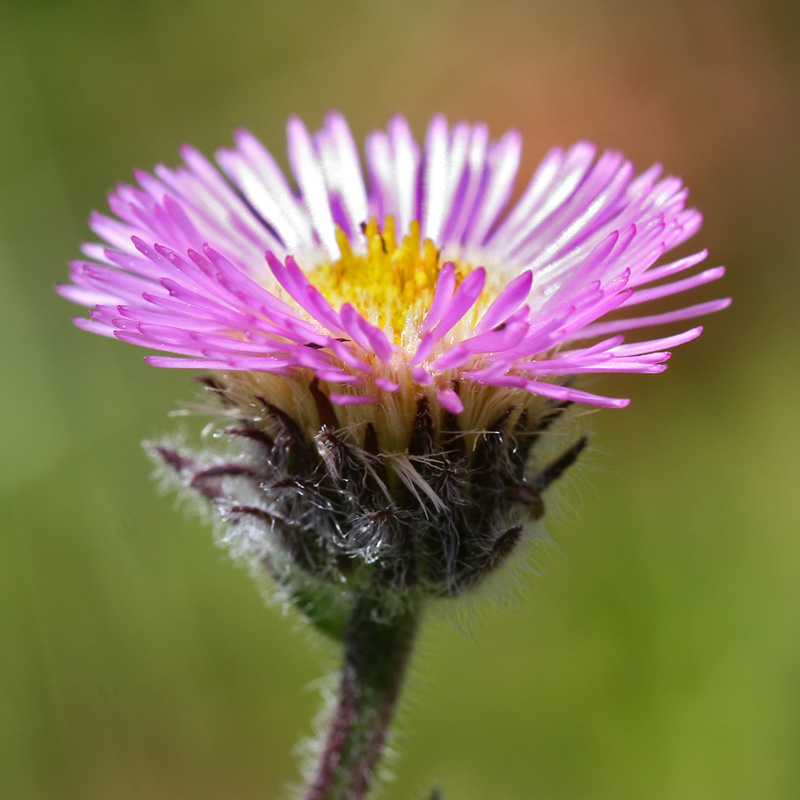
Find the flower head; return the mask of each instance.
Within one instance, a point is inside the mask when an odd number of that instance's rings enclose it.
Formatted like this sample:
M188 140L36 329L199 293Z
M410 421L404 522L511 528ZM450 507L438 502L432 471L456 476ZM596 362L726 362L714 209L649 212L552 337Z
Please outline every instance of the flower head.
M58 288L65 297L92 308L78 326L167 354L146 356L152 365L211 370L211 386L242 423L236 433L263 450L222 466L199 466L174 452L166 457L230 517L257 519L261 537L248 533L263 562L275 540L313 575L352 575L342 558L381 567L364 580L453 592L490 568L518 537L509 510L518 502L538 503L547 467L526 473L527 452L542 430L571 402L621 408L629 401L586 392L572 385L576 375L595 372L661 373L673 347L699 336L700 326L660 338L626 342L625 332L696 318L728 305L724 299L638 317L635 307L720 278L722 266L672 280L704 260L706 251L657 265L663 254L691 237L702 224L699 212L685 207L687 192L677 178L662 178L658 165L638 175L622 156L584 142L548 153L519 199L509 209L522 143L514 131L492 142L484 125L448 124L436 116L421 148L400 116L366 139L366 176L345 119L333 112L314 136L295 118L288 123L288 156L297 187L292 186L267 150L247 131L236 133L236 146L216 154L221 171L190 147L183 148L184 167L135 173L138 186L120 186L108 196L113 217L94 213L90 227L106 244L85 245L87 259L72 263L72 283ZM253 490L246 504L231 486L243 481Z

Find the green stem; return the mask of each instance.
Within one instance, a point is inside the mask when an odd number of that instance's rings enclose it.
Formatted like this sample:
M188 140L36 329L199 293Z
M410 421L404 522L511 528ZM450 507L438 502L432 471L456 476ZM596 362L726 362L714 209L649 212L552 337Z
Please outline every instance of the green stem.
M382 606L375 600L362 598L356 604L344 634L344 658L338 692L325 743L313 778L304 800L362 800L370 788L387 735L389 725L400 690L419 615L414 611L397 612L381 620Z

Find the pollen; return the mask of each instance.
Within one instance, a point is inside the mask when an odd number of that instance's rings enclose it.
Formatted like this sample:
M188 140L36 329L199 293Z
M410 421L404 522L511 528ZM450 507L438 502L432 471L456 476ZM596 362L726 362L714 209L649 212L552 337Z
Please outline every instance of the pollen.
M345 303L350 303L370 322L383 330L397 344L401 344L403 333L409 325L418 326L431 306L442 265L439 251L431 239L421 239L419 223L412 220L408 233L398 243L393 216L387 216L381 229L374 217L361 227L366 240L366 252L354 252L348 237L340 227L335 233L341 256L334 262L317 266L308 273L308 278L337 310ZM455 262L457 285L469 273L470 267Z

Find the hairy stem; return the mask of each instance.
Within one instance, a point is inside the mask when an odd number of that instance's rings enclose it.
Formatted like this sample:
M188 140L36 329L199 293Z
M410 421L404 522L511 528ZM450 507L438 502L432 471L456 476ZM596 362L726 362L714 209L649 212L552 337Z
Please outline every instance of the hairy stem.
M377 764L381 755L411 649L418 616L415 611L396 612L382 620L380 603L365 598L357 602L344 634L344 659L337 696L326 739L313 780L308 789L305 800L360 800L365 797L373 781Z

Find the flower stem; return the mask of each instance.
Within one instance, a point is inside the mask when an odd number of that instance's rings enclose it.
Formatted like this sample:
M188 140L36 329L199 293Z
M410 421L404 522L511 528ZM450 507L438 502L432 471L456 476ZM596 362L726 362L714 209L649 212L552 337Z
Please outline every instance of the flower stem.
M338 692L326 739L313 780L308 789L305 800L361 800L369 790L388 732L388 728L400 690L418 619L417 610L408 610L381 617L382 605L373 599L363 598L356 603L344 634L344 658Z

